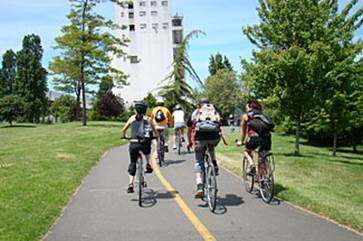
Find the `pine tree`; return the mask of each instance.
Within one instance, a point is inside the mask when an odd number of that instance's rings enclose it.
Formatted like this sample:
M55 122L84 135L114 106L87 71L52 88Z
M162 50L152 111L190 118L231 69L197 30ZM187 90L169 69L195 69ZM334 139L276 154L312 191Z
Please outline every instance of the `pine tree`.
M2 96L15 94L15 87L16 67L16 54L11 50L7 50L3 56L2 62L2 66L0 76L0 99Z

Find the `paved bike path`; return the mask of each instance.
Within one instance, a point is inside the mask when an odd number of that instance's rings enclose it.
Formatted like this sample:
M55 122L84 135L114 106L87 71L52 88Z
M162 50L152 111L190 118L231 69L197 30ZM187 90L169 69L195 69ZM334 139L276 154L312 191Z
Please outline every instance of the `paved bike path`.
M181 210L170 193L165 188L156 175L147 175L148 189L147 207L138 207L136 194L127 194L125 190L127 179L128 154L127 145L111 150L90 173L69 205L65 210L64 214L53 227L45 239L50 241L83 240L111 241L124 240L204 240ZM267 205L255 195L247 194L242 187L241 180L222 169L218 178L219 198L216 214L211 213L202 201L193 199L193 192L195 188L194 177L194 154L184 154L180 156L173 152L166 155L167 166L161 168L161 173L172 186L188 206L206 227L216 240L251 240L288 241L292 240L331 241L362 241L362 237L324 219L297 209L287 204L275 202L271 205Z

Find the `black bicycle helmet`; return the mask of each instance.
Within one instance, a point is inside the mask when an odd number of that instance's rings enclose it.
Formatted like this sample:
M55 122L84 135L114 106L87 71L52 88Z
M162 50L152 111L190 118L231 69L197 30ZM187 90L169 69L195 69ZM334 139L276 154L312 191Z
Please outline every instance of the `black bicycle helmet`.
M143 101L142 100L140 101L135 101L134 104L135 109L138 114L146 114L147 108L148 108L147 104Z
M208 98L207 97L203 97L199 99L199 105L206 104L210 104L210 102Z

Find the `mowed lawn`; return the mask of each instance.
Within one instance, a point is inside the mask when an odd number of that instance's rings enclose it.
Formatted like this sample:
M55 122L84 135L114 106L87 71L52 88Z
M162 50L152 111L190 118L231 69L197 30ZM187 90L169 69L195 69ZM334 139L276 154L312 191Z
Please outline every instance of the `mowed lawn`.
M79 123L51 125L25 125L9 128L0 124L0 241L25 241L38 240L46 233L83 179L104 153L111 148L121 144L120 135L122 124L114 122L90 122L88 126L84 127Z
M274 134L272 150L275 156L276 169L275 173L276 193L279 198L289 201L335 220L340 223L345 224L363 233L363 146L358 147L360 154L356 154L350 153L350 148L341 148L336 157L333 157L330 149L326 148L310 146L305 144L301 144L301 156L297 157L293 155L294 141L294 137ZM240 133L236 133L228 135L229 146L219 145L217 153L220 153L227 158L218 158L222 165L239 175L241 174L241 164L244 147L236 147L234 144L235 139L240 138Z

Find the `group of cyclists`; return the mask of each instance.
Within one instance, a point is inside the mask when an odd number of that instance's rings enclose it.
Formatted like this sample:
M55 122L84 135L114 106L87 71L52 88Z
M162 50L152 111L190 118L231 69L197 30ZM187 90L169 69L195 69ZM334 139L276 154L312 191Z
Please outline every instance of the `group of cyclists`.
M222 121L219 113L210 102L208 98L201 98L198 102L197 107L192 113L187 120L185 114L180 105L176 105L172 114L166 106L162 98L157 98L156 105L151 112L150 116L146 116L148 105L143 101L134 101L135 114L129 118L122 131L122 137L130 139L129 149L130 163L128 168L129 178L127 189L128 193L134 193L134 182L136 171L136 164L140 151L145 156L146 162L146 168L145 173L152 173L153 169L150 163L151 159L151 152L152 140L157 134L157 129L162 128L165 136L165 144L164 148L165 152L169 151L168 145L169 127L174 127L173 140L173 149L176 149L176 136L177 130L187 128L187 147L193 150L195 154L196 187L195 198L203 198L204 193L202 177L203 178L202 168L205 151L207 146L217 176L219 173L219 169L215 153L215 148L223 137L222 128ZM249 100L246 105L246 112L241 118L242 133L241 138L237 143L238 146L245 145L245 150L244 154L247 158L249 162L249 172L252 176L256 171L255 165L253 160L252 151L256 149L269 151L271 147L271 135L258 133L250 125L258 114L262 112L261 104L255 100ZM128 138L128 129L131 128L131 136ZM249 140L245 143L246 136Z

